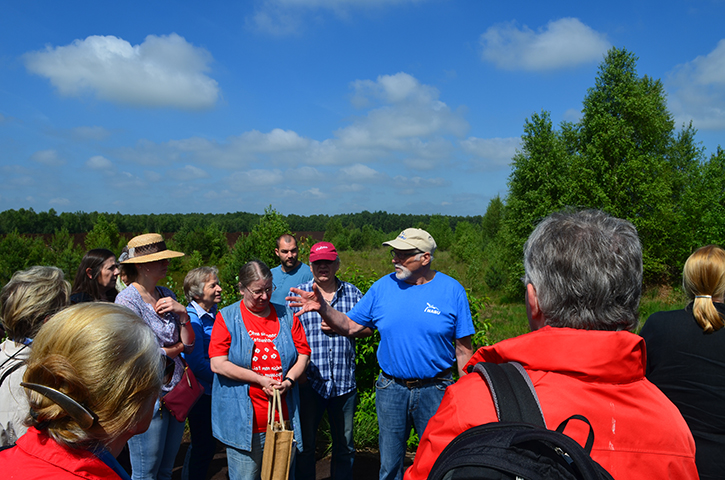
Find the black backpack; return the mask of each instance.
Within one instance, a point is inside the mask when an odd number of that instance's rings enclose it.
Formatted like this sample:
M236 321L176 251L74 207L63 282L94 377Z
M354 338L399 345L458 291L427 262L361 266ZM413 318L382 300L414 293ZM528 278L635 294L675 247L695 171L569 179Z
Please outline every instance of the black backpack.
M453 439L443 451L431 469L428 480L518 479L534 480L538 479L613 480L610 474L589 456L594 442L594 433L591 424L584 416L574 415L566 420L554 431L547 429L534 387L528 375L520 364L514 362L502 364L480 362L472 370L478 372L488 384L496 409L499 421L470 428ZM562 432L570 420L579 420L589 424L589 434L584 448Z

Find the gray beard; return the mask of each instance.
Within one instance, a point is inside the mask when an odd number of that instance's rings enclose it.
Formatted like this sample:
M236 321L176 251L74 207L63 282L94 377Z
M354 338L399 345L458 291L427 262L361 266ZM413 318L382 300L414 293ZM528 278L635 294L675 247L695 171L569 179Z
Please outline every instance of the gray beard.
M412 274L410 270L405 267L401 266L399 266L396 270L395 275L398 280L404 281L410 278Z

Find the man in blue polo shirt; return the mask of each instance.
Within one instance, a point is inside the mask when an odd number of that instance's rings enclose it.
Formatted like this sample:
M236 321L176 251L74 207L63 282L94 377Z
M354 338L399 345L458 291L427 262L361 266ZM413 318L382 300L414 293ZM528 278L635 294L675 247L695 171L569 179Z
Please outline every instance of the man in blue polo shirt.
M287 234L283 234L277 239L275 253L280 259L280 265L271 269L273 280L274 289L270 301L274 303L283 305L286 304L285 297L289 294L290 288L307 282L312 280L312 274L309 266L303 263L298 260L298 249L296 240L294 236Z
M411 425L421 437L429 420L434 415L442 399L446 387L452 383L452 363L457 362L459 375L472 354L471 339L474 329L465 290L456 280L430 267L437 244L429 233L420 229L409 228L400 233L397 238L382 244L390 247L395 272L378 280L352 310L345 314L331 307L315 285L310 293L293 287L292 307L301 307L302 312L317 311L324 320L323 326L345 336L368 335L373 327L379 330L381 339L377 353L378 362L382 371L376 382L376 405L379 427L379 444L381 460L380 480L402 479L404 455Z
M348 480L352 478L353 465L355 453L353 433L354 415L357 398L355 374L355 340L332 332L323 332L321 328L321 317L317 312L309 311L298 316L303 325L311 351L311 359L306 371L307 383L299 383L302 434L304 451L297 455L295 478L299 480L316 480L315 457L316 433L323 414L327 411L332 441L331 480ZM333 243L319 242L312 246L309 258L314 280L298 286L300 290L311 292L316 285L326 303L345 314L363 297L358 288L337 278L336 274L340 266L340 261Z

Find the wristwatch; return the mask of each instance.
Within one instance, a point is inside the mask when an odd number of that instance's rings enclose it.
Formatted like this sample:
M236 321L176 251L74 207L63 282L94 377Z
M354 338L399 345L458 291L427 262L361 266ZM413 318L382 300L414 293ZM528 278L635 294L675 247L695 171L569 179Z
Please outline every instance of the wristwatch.
M284 377L283 382L286 380L287 380L291 383L291 387L293 387L295 385L295 381L288 377Z

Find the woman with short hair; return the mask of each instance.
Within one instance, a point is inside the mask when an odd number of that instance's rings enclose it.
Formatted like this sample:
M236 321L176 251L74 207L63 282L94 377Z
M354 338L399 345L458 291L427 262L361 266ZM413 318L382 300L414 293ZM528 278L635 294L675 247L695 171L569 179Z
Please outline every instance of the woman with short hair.
M16 272L0 292L0 317L8 337L0 347L0 445L11 445L28 430L24 422L28 414L27 398L20 384L31 349L33 340L45 321L69 304L70 286L59 267L35 266L26 270Z
M114 459L128 439L148 428L161 387L163 368L155 336L148 326L128 309L108 303L88 303L67 308L48 321L35 338L23 382L30 405L30 428L17 442L16 446L0 452L3 478L44 479L128 479L127 475Z
M299 451L303 449L299 415L299 397L297 381L304 372L309 360L310 352L303 326L286 306L269 303L274 289L271 270L262 262L254 259L241 267L239 274L239 286L242 300L222 309L217 316L213 330L209 351L211 367L215 374L212 398L212 426L215 437L226 444L230 480L259 480L265 439L268 401L276 389L281 394L285 420L290 420Z
M71 294L71 304L99 301L113 302L117 293L115 288L119 269L115 255L109 250L100 248L88 251L83 257L76 273Z
M217 305L221 300L222 288L219 283L217 267L199 267L188 272L184 280L184 292L189 303L187 310L195 335L195 349L184 357L200 384L204 387L204 393L188 414L188 420L191 437L191 442L187 451L182 472L182 480L204 480L216 449L216 441L213 436L211 422L211 399L213 375L210 365L208 349L215 318L217 313Z
M697 249L687 260L683 270L683 289L691 302L682 310L657 312L650 316L641 330L641 336L645 339L647 350L647 378L659 388L679 409L691 430L696 446L696 463L701 480L722 478L725 467L725 414L721 413L725 400L725 332L723 328L725 315L725 251L714 244Z

